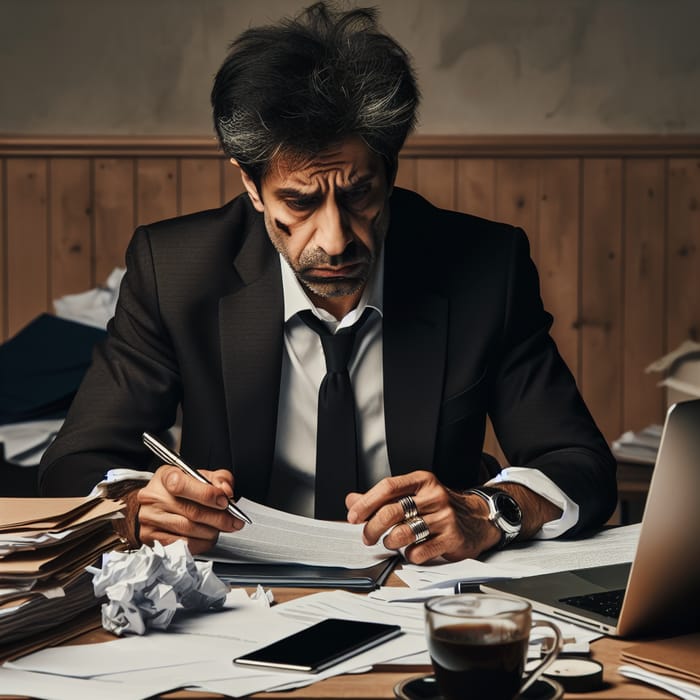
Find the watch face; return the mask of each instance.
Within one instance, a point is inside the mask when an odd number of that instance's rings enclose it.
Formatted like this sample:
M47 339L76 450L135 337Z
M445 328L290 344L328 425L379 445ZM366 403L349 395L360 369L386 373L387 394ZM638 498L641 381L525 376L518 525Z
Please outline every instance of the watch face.
M510 525L520 525L522 520L522 513L516 501L509 496L503 493L497 493L494 498L496 505L502 516Z

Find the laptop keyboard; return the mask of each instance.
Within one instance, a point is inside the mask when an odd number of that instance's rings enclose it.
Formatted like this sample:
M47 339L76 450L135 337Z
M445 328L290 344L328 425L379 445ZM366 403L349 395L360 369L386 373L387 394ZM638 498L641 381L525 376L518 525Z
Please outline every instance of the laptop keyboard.
M592 612L612 618L618 618L621 610L625 589L619 589L617 590L605 591L586 595L569 597L560 599L560 602Z

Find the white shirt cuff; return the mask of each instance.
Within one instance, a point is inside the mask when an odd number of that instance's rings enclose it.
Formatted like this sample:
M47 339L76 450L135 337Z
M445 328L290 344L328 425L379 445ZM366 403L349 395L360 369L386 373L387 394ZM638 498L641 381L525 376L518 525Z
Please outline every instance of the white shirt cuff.
M579 506L567 496L552 480L537 469L521 467L506 467L495 478L489 481L488 486L503 482L517 483L528 488L557 506L562 510L562 516L558 519L545 523L539 531L534 535L534 539L553 539L565 533L577 523L579 518Z
M105 497L106 489L109 484L127 480L136 480L140 479L146 481L152 479L153 473L149 471L139 471L126 468L117 468L109 470L105 476L104 480L95 485L89 496L98 496Z

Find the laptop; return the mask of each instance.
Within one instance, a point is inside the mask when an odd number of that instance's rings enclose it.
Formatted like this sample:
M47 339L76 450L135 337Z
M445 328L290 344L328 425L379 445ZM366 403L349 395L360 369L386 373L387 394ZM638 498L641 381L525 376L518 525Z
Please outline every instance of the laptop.
M517 596L529 600L534 610L571 622L588 626L612 636L626 637L653 634L677 634L700 629L700 399L675 404L668 410L643 516L637 549L632 563L602 566L494 582L482 585L480 590Z

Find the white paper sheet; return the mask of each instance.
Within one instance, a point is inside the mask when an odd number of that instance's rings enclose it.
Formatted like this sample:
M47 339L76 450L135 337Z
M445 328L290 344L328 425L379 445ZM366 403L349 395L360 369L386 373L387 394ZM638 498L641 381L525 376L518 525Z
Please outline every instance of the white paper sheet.
M5 459L9 462L22 466L31 466L39 464L41 457L56 436L64 419L56 419L24 422L0 425L0 441L4 446Z
M126 269L117 267L109 275L104 285L81 293L66 295L54 300L53 304L57 316L101 328L106 328L107 322L113 317L118 297L119 287Z
M644 682L662 689L669 693L685 700L700 700L700 685L678 679L649 671L645 669L632 665L623 665L618 668L618 672L622 675L628 678Z
M635 553L641 525L636 524L622 527L606 529L590 538L582 540L534 540L493 553L481 561L470 559L456 562L415 565L406 564L396 573L410 588L451 587L458 581L484 581L495 578L514 578L595 566L631 562Z
M286 562L325 566L334 566L350 568L366 568L397 554L380 544L370 547L363 544L362 539L363 525L321 520L290 514L242 498L236 503L253 521L253 525L247 525L240 531L233 533L221 533L216 546L202 557L213 560L276 563Z
M156 682L144 679L138 684L125 685L108 682L92 681L59 676L0 668L0 691L4 695L13 695L52 700L75 700L79 698L93 698L101 700L141 700L177 687L164 681Z

